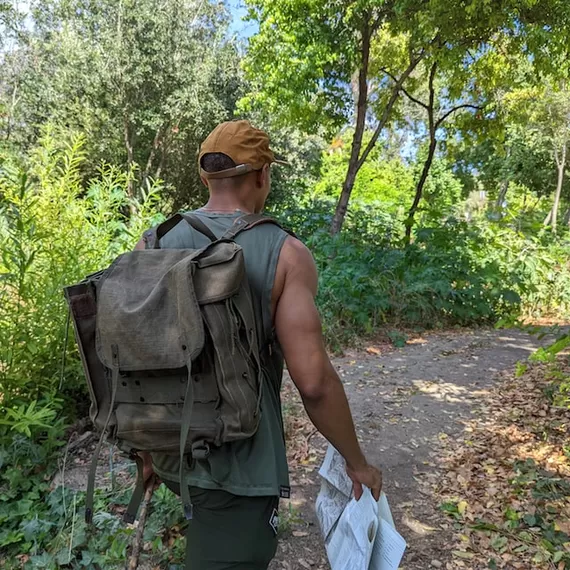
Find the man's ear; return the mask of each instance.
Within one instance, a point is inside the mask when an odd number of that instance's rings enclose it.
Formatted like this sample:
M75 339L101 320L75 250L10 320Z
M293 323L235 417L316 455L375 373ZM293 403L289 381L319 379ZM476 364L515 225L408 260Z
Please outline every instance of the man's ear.
M203 184L206 188L208 188L208 184L206 179L204 177L200 176L200 178Z
M259 188L263 187L265 183L268 179L270 175L270 165L268 164L264 164L262 168L258 171L257 172L257 179L256 181Z

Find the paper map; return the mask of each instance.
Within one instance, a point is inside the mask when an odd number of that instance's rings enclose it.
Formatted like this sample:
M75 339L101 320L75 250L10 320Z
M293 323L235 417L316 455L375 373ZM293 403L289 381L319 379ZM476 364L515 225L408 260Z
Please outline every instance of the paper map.
M365 488L364 493L359 502L352 498L352 483L345 470L345 461L335 448L329 445L323 464L319 472L322 479L320 491L316 501L316 510L332 570L397 570L406 548L406 543L402 536L396 531L386 496L383 492L380 499L377 503L369 490Z

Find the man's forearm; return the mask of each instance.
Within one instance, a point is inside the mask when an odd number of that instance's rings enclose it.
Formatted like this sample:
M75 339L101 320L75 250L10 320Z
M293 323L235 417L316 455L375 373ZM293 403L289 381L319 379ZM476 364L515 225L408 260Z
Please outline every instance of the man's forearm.
M311 398L303 397L304 406L312 422L320 432L339 452L345 459L349 467L357 469L366 464L366 460L359 445L356 435L352 417L344 389L339 378L334 376L326 384L326 389L317 397Z

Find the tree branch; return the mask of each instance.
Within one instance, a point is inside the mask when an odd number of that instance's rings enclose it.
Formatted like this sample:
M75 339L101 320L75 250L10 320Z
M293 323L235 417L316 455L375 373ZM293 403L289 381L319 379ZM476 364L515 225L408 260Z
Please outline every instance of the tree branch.
M412 59L406 69L398 79L388 73L391 76L395 83L389 100L380 119L373 135L359 159L357 166L359 170L374 147L379 137L387 122L393 107L401 90L403 90L403 84L419 63L423 56L424 52L423 49L416 58Z
M163 136L168 126L168 122L159 127L156 131L151 148L149 154L146 165L143 172L143 181L147 179L149 175L157 152L159 148L163 142Z
M127 565L127 570L136 570L138 567L140 552L143 546L144 529L149 509L150 502L154 491L156 477L153 473L146 484L144 497L141 508L137 529L133 541L131 555Z
M428 112L430 109L432 114L434 110L435 96L435 89L434 84L437 68L437 62L434 62L431 67L428 81L429 95Z
M481 106L470 104L462 104L453 108L448 111L436 121L436 128L438 128L450 115L463 108L470 108L476 110L482 110Z
M422 101L413 96L401 85L399 90L403 92L406 96L409 99L413 102L419 105L428 111L428 105ZM380 70L387 75L397 84L399 81L394 75L385 68L381 68ZM414 67L415 69L415 64Z

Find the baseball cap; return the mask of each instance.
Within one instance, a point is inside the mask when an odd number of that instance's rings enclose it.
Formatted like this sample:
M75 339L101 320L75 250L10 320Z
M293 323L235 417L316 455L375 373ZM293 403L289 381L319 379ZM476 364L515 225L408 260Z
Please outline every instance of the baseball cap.
M252 126L247 120L236 120L222 123L215 128L202 143L199 155L200 174L207 179L227 178L241 175L251 171L261 169L264 164L278 163L279 164L288 164L276 158L269 146L269 137L265 132ZM202 167L202 158L208 153L223 153L232 159L237 166L218 172L207 172Z

